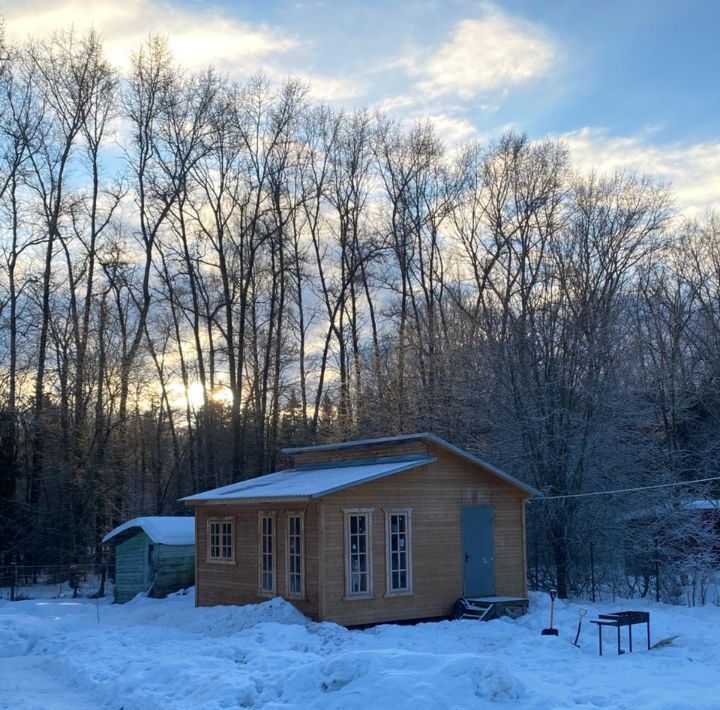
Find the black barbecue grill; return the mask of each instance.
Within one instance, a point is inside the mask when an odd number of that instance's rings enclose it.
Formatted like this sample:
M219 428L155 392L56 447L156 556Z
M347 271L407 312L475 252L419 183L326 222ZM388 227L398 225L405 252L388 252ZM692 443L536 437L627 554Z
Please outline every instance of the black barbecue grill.
M621 643L621 629L624 625L628 627L629 649L631 653L633 649L632 640L632 626L636 624L646 624L647 638L647 648L650 649L650 616L649 612L635 611L623 611L610 614L600 614L598 619L590 621L598 626L599 651L600 655L603 655L602 633L603 627L608 626L617 628L617 641L618 655L622 654Z

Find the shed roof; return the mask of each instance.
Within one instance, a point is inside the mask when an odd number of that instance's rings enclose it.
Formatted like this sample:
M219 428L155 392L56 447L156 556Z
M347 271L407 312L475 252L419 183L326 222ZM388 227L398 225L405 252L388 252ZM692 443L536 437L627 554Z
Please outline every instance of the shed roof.
M434 457L425 456L370 463L337 462L328 465L285 470L265 475L186 497L181 500L188 501L260 499L273 498L317 498L356 485L428 464L436 460Z
M680 506L686 509L705 510L720 510L720 500L705 499L701 500L696 500L688 501Z
M509 474L503 470L491 464L472 453L453 444L430 432L416 433L377 438L355 440L308 446L285 448L281 452L288 455L317 451L331 451L354 447L401 443L407 441L428 441L436 444L475 464L479 465L491 473L524 490L532 496L538 496L542 495L540 491Z
M104 544L135 528L142 529L154 544L175 545L192 545L195 541L195 522L194 517L168 516L146 516L129 520L107 533L102 540Z
M638 520L655 517L659 518L663 516L683 514L690 514L694 511L709 511L720 512L720 500L706 498L708 499L682 500L676 500L663 502L653 506L636 509L624 515L624 518L628 520Z

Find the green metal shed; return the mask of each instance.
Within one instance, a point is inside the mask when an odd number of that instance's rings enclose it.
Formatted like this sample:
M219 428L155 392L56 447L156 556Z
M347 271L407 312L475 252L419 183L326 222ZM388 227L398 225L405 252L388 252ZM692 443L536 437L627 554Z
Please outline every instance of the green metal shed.
M103 537L102 544L113 545L115 553L115 602L122 603L126 602L143 591L152 597L160 597L194 585L195 553L195 517L147 516L126 521Z

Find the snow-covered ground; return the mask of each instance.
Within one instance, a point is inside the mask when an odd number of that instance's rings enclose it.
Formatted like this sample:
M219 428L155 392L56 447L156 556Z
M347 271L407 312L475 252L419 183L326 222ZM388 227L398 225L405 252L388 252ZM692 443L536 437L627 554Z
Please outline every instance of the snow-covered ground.
M400 709L521 708L720 708L720 607L687 609L636 601L589 606L587 621L601 612L639 607L651 611L653 641L679 633L673 645L648 652L643 648L644 630L636 626L634 654L613 655L614 630L606 630L606 657L598 657L596 628L586 622L579 648L572 646L579 604L560 603L557 615L560 637L541 637L540 630L548 624L548 599L534 594L529 615L517 620L439 622L407 626L385 625L362 631L350 631L330 623L311 623L281 599L254 606L195 609L191 593L162 600L139 598L123 606L83 599L71 600L0 601L0 708L44 710L207 708Z

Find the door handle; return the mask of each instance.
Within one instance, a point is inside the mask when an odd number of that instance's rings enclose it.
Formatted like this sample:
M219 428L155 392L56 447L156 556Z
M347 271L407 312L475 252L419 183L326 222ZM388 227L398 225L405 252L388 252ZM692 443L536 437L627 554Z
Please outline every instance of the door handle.
M469 562L467 561L471 559L471 557L470 555L466 553L465 556L465 562Z

